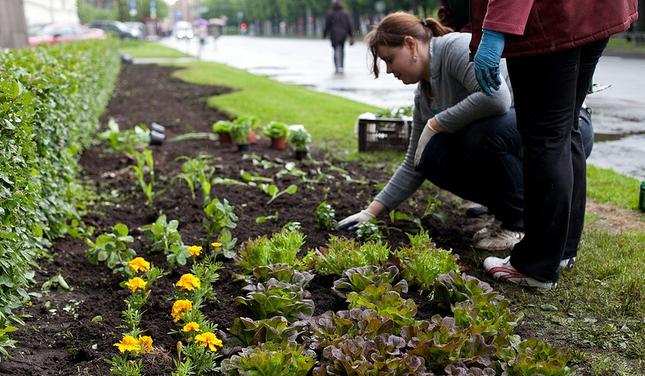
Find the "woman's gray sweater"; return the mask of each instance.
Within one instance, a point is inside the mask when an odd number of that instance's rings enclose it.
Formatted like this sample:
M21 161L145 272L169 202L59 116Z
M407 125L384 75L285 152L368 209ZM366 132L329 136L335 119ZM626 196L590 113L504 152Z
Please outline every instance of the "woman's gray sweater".
M385 187L374 199L392 211L402 202L411 196L424 181L423 175L414 169L414 158L418 140L427 121L434 116L440 125L449 133L455 133L477 120L505 113L512 106L512 98L505 61L500 62L500 69L505 79L499 89L489 96L482 92L476 78L473 64L469 59L470 54L469 47L471 33L454 33L432 38L429 44L430 64L430 81L420 82L415 93L412 130L405 158Z

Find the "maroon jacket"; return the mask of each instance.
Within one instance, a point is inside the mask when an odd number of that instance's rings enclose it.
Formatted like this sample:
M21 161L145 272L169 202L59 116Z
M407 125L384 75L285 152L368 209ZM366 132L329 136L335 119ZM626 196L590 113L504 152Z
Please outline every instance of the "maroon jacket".
M511 57L541 54L563 50L586 44L626 30L638 17L638 0L471 0L471 19L473 34L470 46L472 53L476 51L481 38L481 30L486 29L505 33L505 42L504 57Z

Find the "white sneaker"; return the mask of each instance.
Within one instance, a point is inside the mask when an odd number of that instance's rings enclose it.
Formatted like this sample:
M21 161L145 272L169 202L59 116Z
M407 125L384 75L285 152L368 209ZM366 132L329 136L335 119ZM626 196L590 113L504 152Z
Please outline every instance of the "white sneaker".
M524 233L505 229L501 229L487 237L476 239L475 248L488 251L511 251L515 245L523 239ZM475 235L479 235L478 231Z
M525 275L518 271L510 264L510 256L506 258L491 257L485 258L483 265L488 274L498 280L507 282L526 287L530 287L543 290L550 290L557 287L557 282L542 282Z
M574 257L563 259L561 261L559 265L560 267L560 269L572 269L574 266L576 261L576 257L574 255Z

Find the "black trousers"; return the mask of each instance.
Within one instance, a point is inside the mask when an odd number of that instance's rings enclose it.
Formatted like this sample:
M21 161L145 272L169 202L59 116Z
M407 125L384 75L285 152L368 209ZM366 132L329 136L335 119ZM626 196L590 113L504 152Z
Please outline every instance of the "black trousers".
M540 281L557 281L559 277L559 263L561 259L576 256L584 224L586 197L586 164L584 148L579 129L578 116L598 61L607 44L608 38L582 46L550 54L512 58L506 60L513 89L518 128L523 142L524 212L525 238L515 246L511 255L511 264L519 271Z
M515 111L512 107L506 114L487 118L476 121L455 134L445 132L435 135L430 141L425 149L418 169L434 184L463 198L485 205L502 224L503 228L515 231L524 231L524 189L522 165L523 151L522 140L517 128ZM586 158L593 148L593 129L589 112L581 109L579 122Z
M342 42L338 42L332 43L332 46L334 50L334 54L333 55L336 72L338 72L343 69L344 65L344 49L345 41L343 40Z

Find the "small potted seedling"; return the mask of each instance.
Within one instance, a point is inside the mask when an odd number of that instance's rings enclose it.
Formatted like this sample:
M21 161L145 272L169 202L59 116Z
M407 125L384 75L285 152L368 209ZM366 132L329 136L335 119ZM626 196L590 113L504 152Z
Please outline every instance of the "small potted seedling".
M308 153L308 146L311 142L311 136L308 132L303 125L298 124L289 126L288 136L288 140L289 144L293 145L295 152L295 159L300 160L304 159Z
M230 133L233 140L237 145L239 151L244 151L248 150L249 144L249 136L252 126L251 122L245 121L234 121L231 126Z
M241 115L234 120L234 123L244 123L248 124L249 128L248 139L248 144L257 144L258 140L257 135L255 129L259 124L259 120L257 117L248 115Z
M231 129L233 122L226 120L220 120L212 125L213 132L217 134L220 144L232 144L233 142L231 135Z
M284 123L273 121L265 126L264 130L264 134L271 139L271 148L279 150L282 150L286 148L287 142L288 126Z

